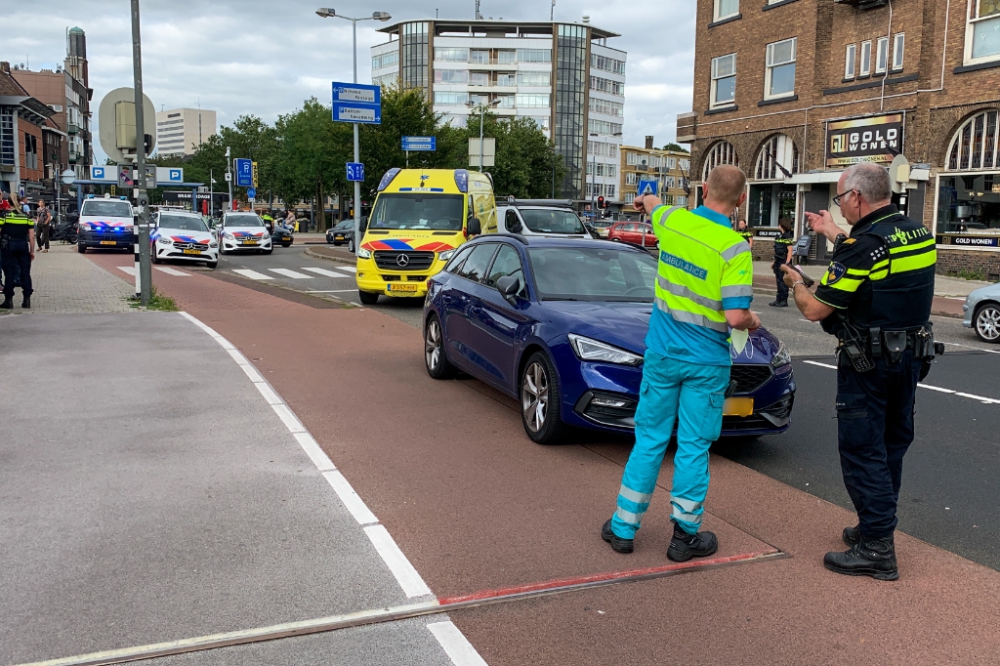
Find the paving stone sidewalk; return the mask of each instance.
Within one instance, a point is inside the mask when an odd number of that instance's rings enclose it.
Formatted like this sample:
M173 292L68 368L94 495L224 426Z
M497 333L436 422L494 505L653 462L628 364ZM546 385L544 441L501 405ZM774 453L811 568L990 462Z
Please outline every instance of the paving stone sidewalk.
M74 245L53 245L48 253L37 253L32 266L33 289L32 308L28 310L21 310L21 289L15 289L15 309L11 311L0 311L0 314L21 313L100 313L133 311L126 299L134 293L133 286L104 270L79 253ZM131 263L133 257L123 255L123 263Z

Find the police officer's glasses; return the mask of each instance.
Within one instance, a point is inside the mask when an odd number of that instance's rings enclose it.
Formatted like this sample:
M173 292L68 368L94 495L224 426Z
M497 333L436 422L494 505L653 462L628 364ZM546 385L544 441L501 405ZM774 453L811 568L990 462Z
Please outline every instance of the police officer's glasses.
M852 189L842 193L834 196L832 200L834 204L840 207L843 198L849 194L850 194L856 191Z

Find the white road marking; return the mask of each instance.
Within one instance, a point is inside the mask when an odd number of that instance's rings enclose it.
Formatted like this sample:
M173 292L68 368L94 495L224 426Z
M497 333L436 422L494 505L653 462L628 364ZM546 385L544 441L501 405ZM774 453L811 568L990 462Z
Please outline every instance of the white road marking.
M973 350L991 354L1000 354L1000 351L995 350L985 349L968 345L957 343L946 342L942 344L950 346L954 346Z
M238 274L244 277L255 280L268 280L275 279L271 276L269 276L250 269L233 269L233 272Z
M307 271L324 276L337 279L353 279L353 275L347 275L326 269L311 267L303 267L302 270Z
M306 429L286 404L280 404L272 405L272 408L288 429L293 435L297 433L306 432Z
M313 277L290 269L276 268L270 268L269 271L273 272L286 277L294 279L310 279Z
M181 277L186 277L190 276L190 274L173 268L167 267L154 266L155 269L169 275Z
M255 386L268 403L270 405L282 404L282 400L268 384L264 382L254 383Z
M375 548L397 580L408 598L432 595L431 591L413 566L399 548L394 540L383 525L370 525L364 529Z
M450 621L428 624L427 627L435 637L455 666L487 666L486 662L456 626Z
M136 270L134 266L119 266L118 269L133 277L136 275Z
M338 470L323 471L323 475L334 490L345 506L360 525L370 525L377 524L378 520L349 483Z
M352 273L356 273L356 266L342 265L338 265L338 270L341 270L346 271Z
M918 387L936 392L953 395L959 397L970 399L986 404L996 404L1000 405L1000 400L982 396L934 386L922 383L918 383ZM820 367L837 370L837 366L806 360L804 363Z
M358 289L343 289L341 290L310 290L303 292L306 293L316 294L331 293L343 293L356 292Z
M320 472L332 471L336 469L332 462L315 440L309 433L296 433L294 436Z

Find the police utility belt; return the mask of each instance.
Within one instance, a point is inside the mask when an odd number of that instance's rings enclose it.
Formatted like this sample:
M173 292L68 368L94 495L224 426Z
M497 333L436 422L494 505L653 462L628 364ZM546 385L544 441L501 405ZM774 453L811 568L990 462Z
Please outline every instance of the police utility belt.
M845 356L857 372L864 373L873 370L877 359L884 359L887 365L893 366L900 363L906 350L912 350L914 359L927 364L931 363L935 357L944 354L944 343L935 343L931 323L929 322L923 327L905 330L882 330L876 326L864 331L848 323L844 324L837 335L839 343L837 349L838 355Z

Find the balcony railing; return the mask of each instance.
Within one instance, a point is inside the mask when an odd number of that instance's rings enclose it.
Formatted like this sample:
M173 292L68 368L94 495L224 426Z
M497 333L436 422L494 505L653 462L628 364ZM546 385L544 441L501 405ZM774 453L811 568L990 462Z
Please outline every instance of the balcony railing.
M67 125L67 132L70 134L78 134L82 128L74 122L69 122Z

